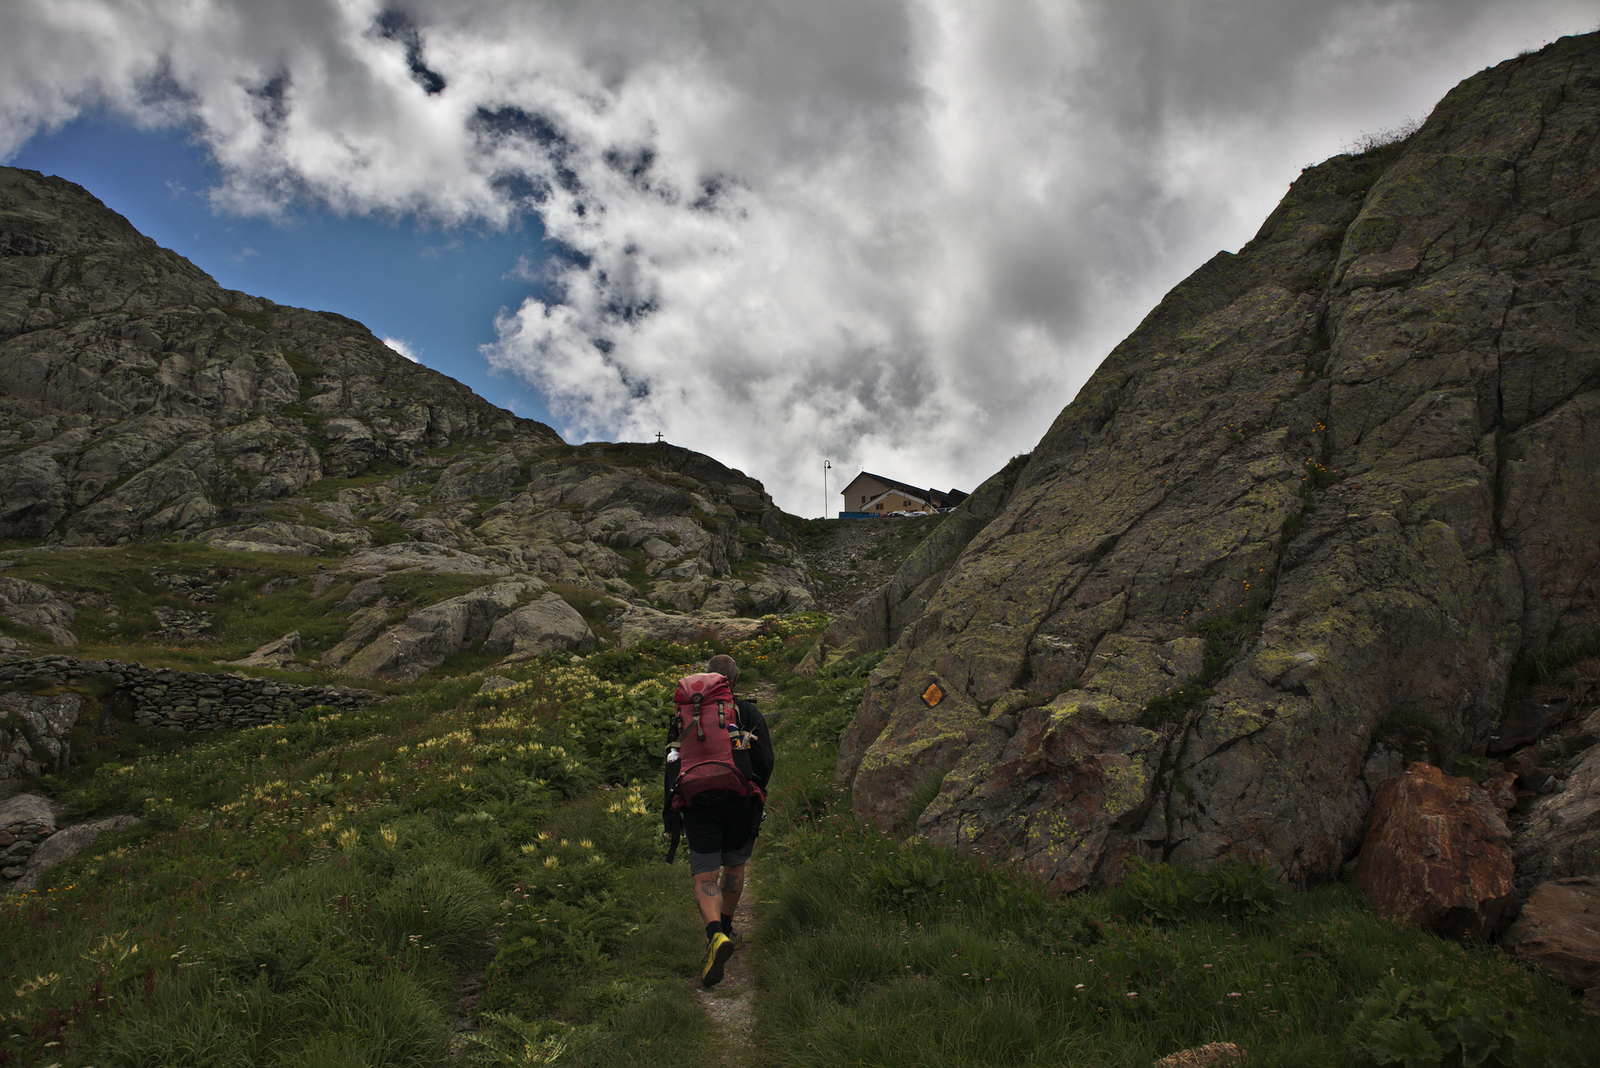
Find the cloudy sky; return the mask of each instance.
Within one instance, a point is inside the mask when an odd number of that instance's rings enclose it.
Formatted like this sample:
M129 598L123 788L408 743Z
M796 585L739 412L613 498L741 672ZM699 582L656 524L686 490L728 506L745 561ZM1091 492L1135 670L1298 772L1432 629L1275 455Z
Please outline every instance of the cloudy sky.
M822 461L832 460L831 512L843 482L863 468L911 482L970 490L1014 453L1027 452L1097 364L1168 288L1214 253L1247 242L1298 172L1369 134L1421 117L1460 78L1562 35L1596 29L1593 0L193 0L6 0L0 15L0 160L79 180L141 228L236 289L358 317L392 344L519 413L550 422L569 440L653 440L656 432L759 476L786 510L812 516L823 509Z

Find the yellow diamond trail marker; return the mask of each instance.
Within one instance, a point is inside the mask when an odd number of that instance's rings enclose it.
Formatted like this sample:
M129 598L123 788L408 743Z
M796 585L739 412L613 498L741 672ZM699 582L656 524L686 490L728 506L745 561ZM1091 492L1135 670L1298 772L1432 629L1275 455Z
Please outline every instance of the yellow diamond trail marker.
M937 683L931 683L921 696L926 705L931 708L939 704L944 695Z

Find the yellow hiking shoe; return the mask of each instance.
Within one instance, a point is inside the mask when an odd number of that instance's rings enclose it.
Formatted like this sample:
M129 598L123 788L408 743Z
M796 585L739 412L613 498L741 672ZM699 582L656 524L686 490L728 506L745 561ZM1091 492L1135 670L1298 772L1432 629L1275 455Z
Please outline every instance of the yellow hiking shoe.
M702 969L701 982L706 987L712 987L723 979L724 966L733 953L736 945L724 934L718 933L709 941L705 962Z

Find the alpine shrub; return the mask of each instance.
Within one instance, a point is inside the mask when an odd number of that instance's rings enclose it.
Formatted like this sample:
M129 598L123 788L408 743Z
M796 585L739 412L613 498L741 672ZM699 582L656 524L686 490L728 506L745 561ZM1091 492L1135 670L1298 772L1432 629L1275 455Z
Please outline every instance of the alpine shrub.
M1402 1065L1408 1068L1435 1066L1486 1068L1511 1068L1529 1061L1523 1054L1524 1040L1514 1027L1513 1013L1493 1008L1461 990L1451 978L1413 987L1389 976L1363 1003L1345 1036L1351 1051L1357 1055L1359 1063L1374 1065Z
M1254 920L1270 915L1287 902L1287 894L1271 867L1262 860L1249 861L1228 858L1200 874L1195 900L1211 912L1239 919Z
M1197 876L1193 869L1181 868L1133 857L1129 862L1129 873L1121 890L1129 911L1152 922L1168 924L1181 922L1195 911Z

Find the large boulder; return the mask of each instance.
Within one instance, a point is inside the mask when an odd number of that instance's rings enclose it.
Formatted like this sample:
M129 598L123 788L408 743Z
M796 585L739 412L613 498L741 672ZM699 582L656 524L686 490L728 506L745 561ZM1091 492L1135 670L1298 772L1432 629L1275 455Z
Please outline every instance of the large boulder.
M33 889L46 871L83 851L101 835L109 831L120 830L143 822L133 815L119 815L80 823L59 829L41 841L26 863L26 869L15 884L20 889Z
M543 592L543 584L533 580L498 582L411 612L403 623L386 631L350 659L345 669L353 675L411 681L439 666L446 658L487 638L498 618L516 608L524 597Z
M1589 991L1588 1000L1595 1011L1600 1009L1600 880L1582 877L1543 883L1535 889L1515 923L1506 932L1500 944L1515 953L1519 959L1536 966L1575 989Z
M4 784L23 777L33 777L63 770L69 765L71 756L70 734L85 707L82 694L70 692L47 696L18 692L0 692L0 795L5 794Z
M559 649L585 653L592 650L596 643L595 635L581 615L558 594L547 591L534 602L518 608L496 620L481 648L485 655L524 658Z
M837 772L859 815L887 828L908 817L909 783L943 782L919 824L931 839L1012 859L1062 886L1115 883L1129 854L1202 865L1236 852L1266 858L1297 884L1333 879L1361 847L1374 792L1396 769L1379 753L1386 722L1402 710L1467 751L1485 744L1497 721L1518 654L1600 624L1600 319L1592 268L1600 249L1600 157L1588 150L1600 121L1600 36L1586 35L1504 63L1457 86L1411 139L1305 170L1249 245L1211 260L1178 286L1103 363L1031 453L1002 504L945 569L919 559L841 644L893 641L842 744ZM1041 798L1074 793L1099 737L1130 767L1115 803L1065 819ZM1189 675L1169 656L1140 656L1128 669L1143 681L1087 696L1114 651L1162 649L1187 638L1205 643L1203 668ZM947 697L932 709L921 695L936 680Z
M1417 762L1400 777L1381 783L1374 801L1371 825L1355 867L1355 882L1377 911L1446 936L1488 939L1500 932L1513 904L1513 873L1509 831L1501 807L1470 779L1447 776L1438 768Z

